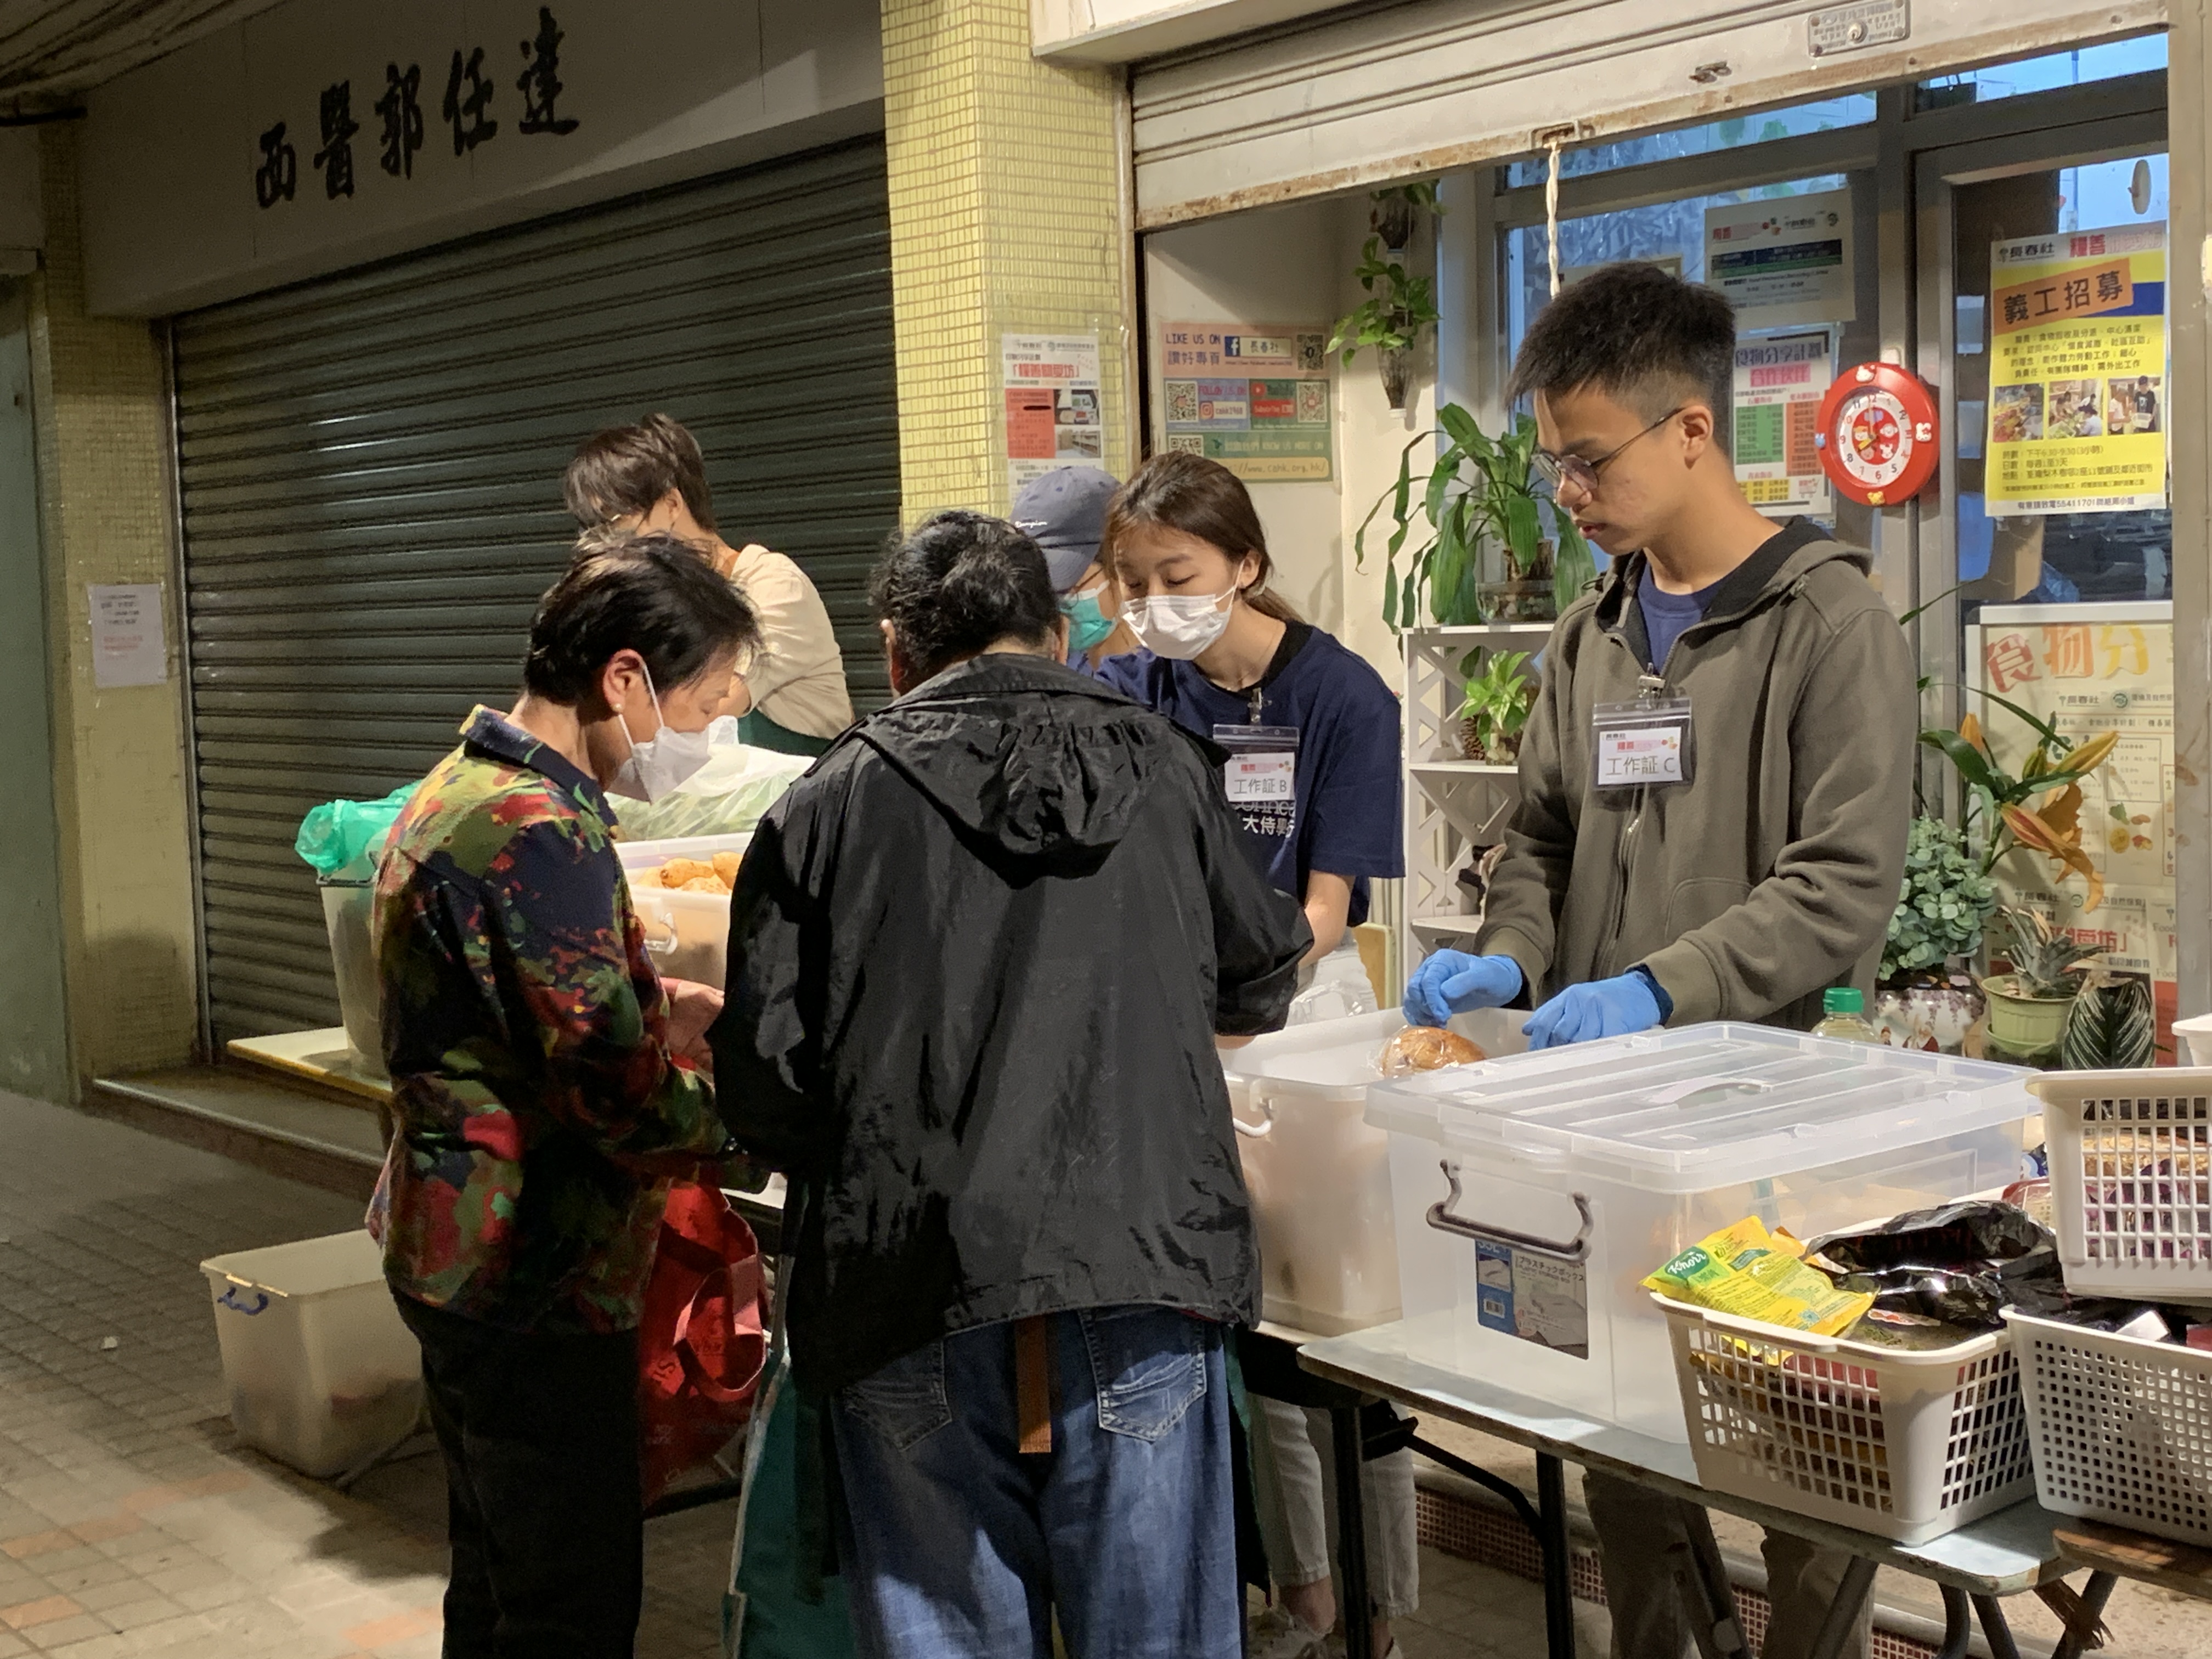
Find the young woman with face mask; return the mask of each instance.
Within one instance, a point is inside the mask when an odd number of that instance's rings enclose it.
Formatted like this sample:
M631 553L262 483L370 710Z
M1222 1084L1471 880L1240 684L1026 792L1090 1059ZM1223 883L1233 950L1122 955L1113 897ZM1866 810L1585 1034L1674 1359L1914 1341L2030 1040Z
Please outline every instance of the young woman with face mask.
M669 1177L690 1175L729 1148L711 1085L673 1060L705 1058L704 1030L721 1006L720 988L661 981L650 959L613 842L611 793L650 799L674 787L705 758L704 736L759 629L748 604L695 550L663 535L619 539L580 558L543 599L531 628L522 696L509 714L477 708L462 728L463 744L430 772L402 813L378 878L374 918L395 1130L369 1217L402 1316L421 1341L428 1400L452 1487L453 1575L444 1605L447 1653L630 1654L640 1613L642 1545L636 1334Z
M1278 888L1300 899L1315 936L1314 957L1328 954L1368 913L1367 880L1403 874L1398 702L1373 668L1267 589L1273 566L1258 517L1244 484L1219 463L1182 452L1153 456L1116 495L1109 510L1101 559L1121 594L1121 618L1145 648L1101 665L1098 678L1233 752L1224 781L1250 856Z
M1109 509L1102 557L1123 595L1121 618L1146 648L1105 661L1097 678L1230 750L1223 777L1248 855L1272 885L1300 899L1316 940L1313 956L1327 955L1367 913L1367 879L1402 874L1399 704L1372 667L1267 589L1272 566L1259 520L1245 486L1218 462L1175 451L1153 457L1117 495ZM1260 1518L1283 1603L1255 1622L1249 1649L1253 1659L1302 1659L1335 1623L1320 1448L1329 1444L1326 1415L1257 1396ZM1389 1620L1416 1609L1418 1563L1410 1451L1364 1465L1376 1655L1390 1652Z

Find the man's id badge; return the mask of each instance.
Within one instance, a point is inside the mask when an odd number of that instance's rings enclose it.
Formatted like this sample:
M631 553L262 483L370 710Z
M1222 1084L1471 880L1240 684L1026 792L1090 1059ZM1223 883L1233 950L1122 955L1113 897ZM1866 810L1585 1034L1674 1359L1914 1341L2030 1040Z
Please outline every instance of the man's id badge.
M1692 706L1687 699L1646 697L1633 702L1599 705L1594 711L1592 728L1593 785L1600 790L1681 784L1693 781Z
M1218 723L1213 728L1213 739L1231 754L1224 768L1225 794L1230 804L1253 833L1289 835L1294 811L1297 760L1301 732L1297 727Z

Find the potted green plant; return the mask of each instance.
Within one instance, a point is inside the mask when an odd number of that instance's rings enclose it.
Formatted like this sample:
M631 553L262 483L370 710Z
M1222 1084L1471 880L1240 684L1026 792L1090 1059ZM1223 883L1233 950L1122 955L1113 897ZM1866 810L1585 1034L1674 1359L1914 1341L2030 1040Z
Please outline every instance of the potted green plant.
M1923 816L1912 820L1899 906L1890 920L1879 969L1883 983L1902 990L1919 976L1942 975L1952 957L1972 957L1981 948L1984 927L1997 904L1993 882L1970 855L1962 834L1941 821Z
M1394 629L1419 625L1424 599L1435 621L1441 624L1552 620L1594 579L1593 556L1572 520L1540 488L1531 461L1537 441L1534 422L1522 416L1507 433L1492 439L1462 406L1447 404L1438 410L1440 448L1417 498L1412 466L1413 450L1431 439L1425 434L1402 450L1397 479L1374 503L1355 534L1355 561L1364 568L1367 532L1387 509L1392 526L1387 544L1383 617ZM1419 522L1428 533L1407 556L1402 574L1397 562ZM1494 553L1503 580L1485 580L1482 570L1485 552Z
M2101 948L2084 947L2033 911L2006 904L1996 910L1996 927L2002 936L2010 972L1984 977L1981 986L1989 1000L1989 1036L1993 1042L2010 1054L2026 1058L2043 1054L2059 1047L2069 1010L2081 988L2087 966L2103 954Z
M1326 349L1340 354L1347 367L1362 347L1375 347L1385 394L1392 410L1403 410L1410 385L1413 355L1423 331L1440 319L1431 279L1409 274L1404 258L1419 219L1441 213L1434 182L1419 182L1374 192L1370 222L1374 233L1365 240L1353 275L1370 297L1335 323Z
M1987 701L2013 714L2029 726L2035 738L2015 774L1996 762L1978 719L1970 712L1962 718L1958 732L1936 729L1922 731L1919 741L1946 754L1959 774L1966 795L1963 829L1981 842L1980 870L1987 875L2007 854L2023 848L2051 859L2055 875L2075 872L2085 878L2085 912L2099 908L2104 895L2104 880L2083 848L2079 813L2083 797L2078 782L2110 758L2118 734L2110 732L2078 742L2060 733L2053 723L2002 697L1983 692Z
M2066 1011L2060 1054L2062 1066L2069 1070L2133 1069L2154 1066L2156 1054L2156 1023L2153 994L2148 976L2109 969L2101 965L2093 968Z
M1467 678L1464 699L1459 709L1463 754L1471 760L1498 765L1513 764L1517 759L1521 740L1532 706L1537 682L1524 671L1530 653L1517 652L1474 653L1462 666L1464 672L1477 656L1488 656L1481 672Z

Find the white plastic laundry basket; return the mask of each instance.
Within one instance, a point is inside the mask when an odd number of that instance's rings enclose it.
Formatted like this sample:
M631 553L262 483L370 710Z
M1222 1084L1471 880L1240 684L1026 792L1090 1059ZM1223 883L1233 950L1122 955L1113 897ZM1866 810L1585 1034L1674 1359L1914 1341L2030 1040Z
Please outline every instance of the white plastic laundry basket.
M2212 1545L2212 1352L2065 1324L2007 1310L2014 1351L2019 1357L2039 1499L2048 1509L2202 1546Z
M2028 1084L2042 1101L2057 1236L2065 1283L2074 1292L2146 1298L2212 1299L2212 1068L2044 1073Z
M2002 1332L1932 1352L1900 1352L1845 1340L1796 1334L1653 1295L1667 1320L1698 1481L1708 1487L1911 1545L1940 1535L2030 1495L2034 1474L2012 1344Z

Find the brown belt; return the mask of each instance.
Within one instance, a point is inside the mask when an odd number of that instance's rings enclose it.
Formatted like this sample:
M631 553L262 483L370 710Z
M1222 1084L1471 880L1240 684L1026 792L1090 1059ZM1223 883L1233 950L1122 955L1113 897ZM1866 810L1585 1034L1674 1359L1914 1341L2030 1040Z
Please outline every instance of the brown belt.
M1018 1319L1014 1323L1014 1348L1017 1405L1020 1437L1018 1450L1023 1454L1049 1454L1053 1449L1051 1361L1048 1329L1045 1316Z

